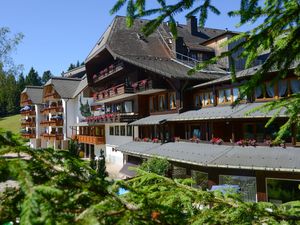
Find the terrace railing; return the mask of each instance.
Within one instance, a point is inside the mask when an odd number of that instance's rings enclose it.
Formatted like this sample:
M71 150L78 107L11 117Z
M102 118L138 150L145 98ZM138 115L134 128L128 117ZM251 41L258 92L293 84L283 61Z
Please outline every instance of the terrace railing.
M96 83L103 79L112 75L124 69L124 64L121 62L117 62L119 63L112 64L106 68L105 68L98 73L94 74L93 77L93 83Z
M105 144L105 138L103 137L92 136L82 135L78 135L77 138L78 138L78 142L81 143L94 144L98 145L101 144Z

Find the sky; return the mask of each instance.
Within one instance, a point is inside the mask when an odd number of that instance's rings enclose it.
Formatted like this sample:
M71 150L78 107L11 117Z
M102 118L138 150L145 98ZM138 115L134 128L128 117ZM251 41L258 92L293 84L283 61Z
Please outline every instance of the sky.
M24 74L27 74L31 67L37 70L40 75L46 70L50 70L54 75L58 76L69 67L70 63L75 63L79 60L80 62L84 61L91 50L113 19L115 15L110 15L109 11L117 0L1 0L0 27L9 27L12 33L16 33L20 32L24 34L24 38L12 56L16 64L22 64L24 69ZM209 14L206 27L234 30L235 31L244 31L252 27L251 25L245 27L237 28L235 26L238 22L238 18L230 18L225 14L230 10L238 8L240 0L229 0L225 1L219 0L213 0L212 2L221 12L220 16ZM175 16L179 23L185 24L186 20L183 14L179 14ZM154 0L148 0L148 8L154 7ZM125 15L125 7L116 14L119 15Z

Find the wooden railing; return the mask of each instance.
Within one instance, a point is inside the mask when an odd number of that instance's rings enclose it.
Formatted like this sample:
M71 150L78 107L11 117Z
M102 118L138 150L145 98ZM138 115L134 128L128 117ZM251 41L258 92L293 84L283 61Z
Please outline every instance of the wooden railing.
M22 111L19 113L23 116L35 116L36 114L35 110L25 110L27 111Z
M21 123L22 128L23 127L36 127L36 123L33 121L28 121L26 122L27 121Z
M43 98L46 99L60 99L60 97L57 93L53 92L49 93L46 93Z
M93 75L93 82L96 83L101 80L124 69L124 66L122 62L117 62L119 63L113 64L102 70L100 72Z
M21 106L32 105L32 101L30 99L27 99L22 101L21 102L20 104Z
M82 135L77 135L78 141L80 143L95 144L97 145L101 144L105 144L105 138L103 137L90 136Z
M49 126L56 127L63 126L63 120L53 120L47 121L49 120L43 120L45 121L41 121L40 124L40 125L46 127L44 126Z
M47 134L49 133L44 133L40 135L42 136L40 137L49 139L62 140L63 138L63 134L55 133Z
M30 139L31 138L35 138L36 136L36 134L32 133L33 134L25 133L24 133L20 135L24 138Z
M40 110L41 113L44 114L59 112L63 112L63 107L61 106L49 106L51 107L47 107Z
M102 91L97 93L95 93L94 98L95 101L99 101L113 97L124 94L129 93L134 93L134 91L132 87L126 87L125 83L118 85Z

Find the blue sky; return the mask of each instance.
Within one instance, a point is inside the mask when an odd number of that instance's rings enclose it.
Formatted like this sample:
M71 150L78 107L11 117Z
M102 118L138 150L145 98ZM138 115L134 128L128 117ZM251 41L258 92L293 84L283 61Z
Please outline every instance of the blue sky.
M34 0L1 0L0 27L7 26L13 33L22 32L25 36L22 42L18 47L16 52L12 55L16 64L24 64L24 73L27 74L31 66L38 71L40 75L46 70L50 70L55 75L60 75L62 71L66 71L70 63L75 63L78 61L84 61L90 51L101 35L114 18L114 15L110 15L109 12L116 0ZM238 22L237 18L229 18L225 13L234 8L237 8L240 0L229 0L225 1L217 0L212 1L222 12L222 16L210 15L206 24L207 27L243 31L249 28L249 26L237 29L235 26ZM176 18L181 23L185 23L184 13ZM125 9L122 9L117 15L125 15ZM148 0L149 6L153 5L154 0Z

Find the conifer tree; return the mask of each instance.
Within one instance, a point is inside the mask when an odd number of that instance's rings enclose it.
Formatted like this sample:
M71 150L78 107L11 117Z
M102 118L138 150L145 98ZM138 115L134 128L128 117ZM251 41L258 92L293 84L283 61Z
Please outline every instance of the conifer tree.
M41 79L43 85L44 84L49 80L49 79L53 77L53 75L50 70L46 70L48 71L44 71L44 72Z
M26 85L29 85L38 86L42 85L42 81L37 72L32 66L28 74L25 79L26 83Z

